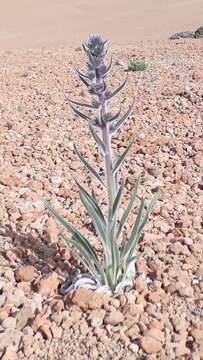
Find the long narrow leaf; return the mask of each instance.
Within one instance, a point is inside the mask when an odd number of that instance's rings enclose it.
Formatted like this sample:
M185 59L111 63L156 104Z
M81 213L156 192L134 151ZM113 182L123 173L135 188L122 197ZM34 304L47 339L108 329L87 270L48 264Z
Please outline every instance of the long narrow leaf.
M80 71L74 66L74 68L78 75L83 76L81 77L89 79L88 75L84 74Z
M91 104L82 103L68 98L67 99L69 102L74 104L80 106L92 109L97 109L97 106L95 106Z
M115 115L108 119L108 118L104 121L107 123L111 123L113 121L117 119L121 112L121 107L119 110Z
M112 56L109 64L109 65L106 70L104 74L103 75L103 76L107 76L107 75L110 70L112 66Z
M97 134L92 125L89 122L89 127L92 135L94 139L97 144L102 150L105 155L106 152L106 147L104 143L101 139Z
M79 258L79 259L83 264L90 272L94 277L98 277L98 276L100 272L101 264L100 266L99 261L97 262L95 262L95 260L91 258L84 248L81 245L81 244L73 240L69 239L68 239L62 234L60 234L59 238L63 240L66 244L68 247L72 249L72 247L76 249L79 253L79 254L76 253ZM97 269L93 266L96 265Z
M141 203L139 208L135 223L132 230L131 235L127 242L124 245L121 252L122 259L125 259L128 255L128 254L134 246L136 242L137 236L139 229L140 224L143 210L144 208L144 201L145 200L141 199Z
M116 173L119 169L128 153L134 141L135 137L133 137L133 139L129 144L122 154L118 159L115 164L113 168L113 172Z
M94 169L81 154L77 149L74 143L74 149L77 155L81 161L88 169L102 184L104 187L105 185L105 184L101 177Z
M110 99L117 94L119 92L120 92L125 85L127 81L127 76L126 78L121 85L112 92L107 98L108 101Z
M132 110L132 109L134 105L135 99L134 99L132 104L127 111L117 122L114 126L112 130L112 132L114 132L118 130L121 126L123 123L127 118Z
M85 193L81 189L79 193L80 194L80 198L86 209L87 209L88 213L92 220L95 228L101 240L104 247L105 247L106 241L106 233L103 221L102 220L95 209L91 204L91 203Z
M91 121L91 119L86 115L78 110L70 103L69 104L70 106L75 113L82 118L86 120Z
M80 184L75 178L73 175L73 177L80 191L82 191L85 195L86 198L88 198L88 200L90 203L90 204L94 209L95 210L102 221L105 227L105 219L103 214L101 210L95 197L94 197L89 194L88 193Z
M112 216L114 217L115 214L117 209L120 202L121 197L123 190L123 188L124 184L122 183L119 188L117 192L116 197L115 197L112 209Z
M152 198L147 208L146 214L139 228L139 232L141 232L141 231L145 225L148 219L148 218L152 211L156 203L156 202L158 199L159 194L157 192Z
M130 199L126 209L123 214L121 219L119 223L118 233L117 234L117 238L118 238L121 232L124 225L128 219L131 211L134 204L134 203L137 193L140 180L140 178L138 178L138 179L135 186L132 194L131 199Z
M87 239L82 235L81 236L80 232L76 229L59 215L55 210L50 204L47 200L43 199L43 202L45 206L50 212L59 222L62 225L70 232L75 240L83 246L85 250L89 253L89 255L95 259L95 261L98 261L98 258L96 253L94 249Z

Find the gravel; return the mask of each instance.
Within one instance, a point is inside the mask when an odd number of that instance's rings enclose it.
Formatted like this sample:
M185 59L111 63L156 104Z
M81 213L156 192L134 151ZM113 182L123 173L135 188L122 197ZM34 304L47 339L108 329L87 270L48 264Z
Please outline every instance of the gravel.
M81 99L86 97L86 89L79 83L73 70L73 64L82 69L85 62L80 48L71 48L0 51L1 88L0 93L0 324L0 358L5 359L84 359L129 359L140 358L161 359L191 358L198 359L203 358L202 285L203 226L202 219L203 181L202 176L203 162L202 145L203 111L203 93L202 40L190 40L167 41L138 43L134 46L114 47L112 53L115 64L108 82L114 88L125 76L128 64L133 58L144 59L148 66L145 72L128 72L128 86L112 105L113 110L118 110L120 100L125 110L134 96L136 100L134 109L129 119L113 141L113 147L121 153L134 133L136 138L122 172L126 189L121 205L124 209L136 178L141 174L141 184L138 194L138 200L142 195L147 200L158 190L160 195L157 205L147 224L139 245L141 256L136 265L137 274L134 288L128 294L112 297L96 294L88 290L76 291L73 297L59 295L59 285L66 279L70 281L78 268L82 269L71 253L58 238L59 228L48 216L41 201L42 196L46 198L100 250L100 245L91 230L91 223L79 200L79 195L70 174L70 168L85 185L93 187L103 206L105 202L100 185L93 181L72 150L75 142L83 154L102 172L101 158L96 153L94 143L88 132L87 124L73 114L67 104L67 97ZM125 229L128 234L135 218L131 216Z

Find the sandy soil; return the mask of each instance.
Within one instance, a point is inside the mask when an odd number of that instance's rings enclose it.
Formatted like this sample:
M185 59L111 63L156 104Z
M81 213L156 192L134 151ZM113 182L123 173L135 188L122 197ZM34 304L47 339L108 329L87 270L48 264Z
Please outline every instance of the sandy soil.
M100 32L116 44L133 44L136 40L157 39L165 39L175 32L189 30L194 30L202 24L203 4L202 0L134 0L105 0L101 1L85 0L76 0L72 1L64 0L20 0L16 1L10 0L0 0L0 48L8 49L17 48L29 48L45 46L57 46L61 45L78 46L91 33Z
M69 168L88 186L93 186L99 200L103 202L103 191L85 170L73 152L73 141L77 144L83 154L101 171L101 158L95 155L95 145L89 134L86 123L76 117L67 105L67 96L85 100L87 89L77 80L73 67L73 62L80 68L84 68L84 57L80 47L75 50L68 48L1 51L0 56L0 229L0 356L2 360L74 360L145 359L156 360L203 359L203 295L203 266L202 181L203 157L202 153L203 75L202 61L203 39L189 41L164 41L113 47L113 69L107 84L113 88L123 80L129 61L133 58L144 58L149 67L142 73L129 73L127 87L114 102L115 111L120 102L125 110L135 94L136 100L134 110L119 134L113 140L114 151L122 152L132 135L136 133L136 139L121 174L125 177L125 193L121 203L124 209L137 176L142 174L142 183L138 194L137 205L142 194L146 200L159 190L160 197L155 210L147 225L139 246L142 255L136 266L135 287L128 294L113 298L99 296L95 297L95 293L76 293L73 299L59 295L58 286L66 277L70 279L75 267L73 256L58 239L59 228L46 213L38 195L48 198L61 214L81 231L99 249L99 244L92 232L92 225L80 202L77 189L71 178ZM132 216L125 230L129 232L134 220Z

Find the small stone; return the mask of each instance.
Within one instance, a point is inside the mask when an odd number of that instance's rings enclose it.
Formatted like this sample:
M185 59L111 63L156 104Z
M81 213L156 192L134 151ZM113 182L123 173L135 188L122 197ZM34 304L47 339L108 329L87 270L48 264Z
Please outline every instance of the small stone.
M51 329L50 327L52 334L53 338L59 339L61 338L63 333L63 329L55 324L54 322L51 326Z
M0 308L3 307L4 303L5 303L6 298L5 294L1 294L0 297Z
M148 300L153 303L156 304L166 297L166 295L164 291L160 288L159 289L149 294Z
M54 321L57 326L60 326L62 322L63 318L62 312L60 311L61 312L56 312L51 315L51 319Z
M60 186L62 182L62 177L58 176L53 176L51 177L51 181L53 185L53 186L57 187L61 187Z
M147 354L151 354L158 353L162 348L162 343L159 341L149 336L144 336L140 341L140 346L144 352L145 351Z
M183 356L189 355L190 353L190 352L189 348L185 346L185 342L184 341L180 341L182 342L178 342L176 345L175 352L177 358L181 358Z
M152 328L148 330L147 329L144 333L144 336L152 337L154 339L159 341L163 343L165 341L165 337L163 332L160 330L156 328Z
M18 288L14 289L13 293L8 293L7 296L6 302L7 304L11 304L13 306L18 307L22 305L25 301L26 297L24 291L22 289Z
M203 344L203 330L202 330L195 328L191 330L191 333L192 337L196 340L194 341L200 345Z
M35 333L36 333L41 326L46 322L46 318L45 317L42 313L38 313L35 318L32 324L32 328Z
M71 300L72 300L72 303L76 305L85 310L90 309L99 309L102 307L103 303L103 295L101 294L88 289L83 288L79 288L81 289L76 290Z
M139 350L139 346L137 344L131 343L128 347L128 348L132 353L136 354Z
M143 277L138 277L137 279L136 277L135 283L135 287L138 292L141 293L146 290L148 289L148 287L146 282L147 281L142 278Z
M139 314L141 314L144 310L144 306L141 302L140 304L129 304L124 306L123 310L123 314L128 314L133 316Z
M17 323L16 326L17 329L21 329L26 326L27 323L29 319L31 319L34 315L36 308L36 304L32 302L32 300L29 302L24 304L22 308L19 311L16 316Z
M188 298L193 297L194 293L193 288L191 286L187 286L185 287L180 287L182 288L178 289L178 292L180 296Z
M16 347L12 346L8 346L5 351L2 357L1 356L1 360L17 360L18 358L17 352L16 351Z
M85 336L89 333L89 329L88 325L86 321L82 321L82 322L79 327L80 329L80 333Z
M57 288L59 284L59 281L58 276L56 272L52 272L52 273L45 275L38 281L37 286L39 293L45 296L53 295L56 291Z
M123 314L120 311L116 310L117 311L112 311L108 314L105 317L104 322L107 324L113 325L114 326L120 324L122 321L123 323L124 318Z
M140 333L140 329L138 325L137 324L133 324L132 326L128 328L125 332L126 336L130 337L131 339L135 339L139 337Z
M59 233L60 232L55 220L51 217L49 217L46 223L46 230L49 237L50 242L52 243L56 243L58 241L58 237Z
M30 265L26 265L28 266L23 266L19 267L15 272L15 275L16 281L20 282L23 281L31 281L36 278L37 274L37 272L34 266Z
M4 351L8 346L13 346L18 349L18 347L20 343L22 337L22 333L18 330L10 329L5 329L5 331L4 332L0 332L0 351Z
M51 333L49 325L45 324L43 324L39 329L43 336L46 340L49 339L53 338L52 337L52 333Z
M88 320L91 320L91 325L93 328L97 327L102 326L103 322L106 312L105 310L101 309L99 310L94 310L91 312L89 318L88 316Z
M2 325L4 329L15 329L16 325L16 319L13 317L8 317L2 321L1 325Z

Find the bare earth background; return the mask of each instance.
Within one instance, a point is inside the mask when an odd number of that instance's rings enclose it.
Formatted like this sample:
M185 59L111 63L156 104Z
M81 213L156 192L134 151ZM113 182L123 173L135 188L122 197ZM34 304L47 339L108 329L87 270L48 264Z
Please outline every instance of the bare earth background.
M168 37L175 32L195 29L203 23L203 0L139 0L68 1L62 0L0 0L0 360L7 360L170 360L203 360L203 208L203 156L202 151L203 107L203 38L169 41ZM112 111L117 112L121 103L122 111L126 111L134 96L136 100L133 111L117 136L113 137L113 152L123 153L132 136L137 135L122 171L122 176L125 180L125 190L121 203L121 215L127 204L137 177L141 174L141 183L134 211L126 226L125 233L129 235L142 195L147 202L157 190L160 196L139 243L140 258L136 264L136 275L134 288L128 293L114 297L105 296L86 289L77 290L72 297L59 295L58 287L67 278L70 282L73 274L79 266L72 254L58 238L59 230L58 225L46 212L39 196L49 199L62 216L86 236L100 253L100 245L92 230L92 225L79 199L78 191L70 175L70 168L87 189L93 187L104 212L106 209L104 195L100 185L92 179L74 153L73 142L77 145L82 154L99 172L103 172L101 158L97 153L86 123L74 115L67 103L67 97L88 101L85 85L79 82L73 69L73 63L84 72L85 58L80 46L90 33L100 32L112 42L111 52L113 59L112 71L108 79L110 89L117 87L125 78L129 62L133 59L144 59L148 66L145 72L128 72L128 83L125 89L112 103Z
M91 32L100 32L114 42L118 44L133 43L137 40L152 39L162 39L167 38L174 32L189 30L193 30L202 24L203 4L203 0L144 0L140 1L136 0L105 0L101 1L83 0L76 0L72 1L64 0L20 0L16 1L10 0L0 0L0 47L5 49L16 48L29 48L45 46L52 46L67 45L76 46L82 42Z

